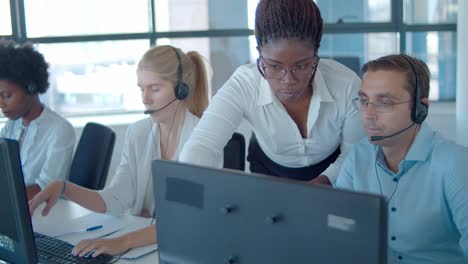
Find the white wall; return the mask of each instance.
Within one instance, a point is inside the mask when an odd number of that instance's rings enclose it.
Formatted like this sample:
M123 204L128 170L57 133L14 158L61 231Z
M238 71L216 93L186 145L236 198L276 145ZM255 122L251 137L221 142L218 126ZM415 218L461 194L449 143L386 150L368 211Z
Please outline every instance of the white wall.
M458 5L457 40L457 107L456 111L457 137L457 142L462 145L468 146L468 138L465 133L468 131L468 90L466 86L468 79L467 70L468 72L468 50L465 45L468 41L468 1L459 1Z

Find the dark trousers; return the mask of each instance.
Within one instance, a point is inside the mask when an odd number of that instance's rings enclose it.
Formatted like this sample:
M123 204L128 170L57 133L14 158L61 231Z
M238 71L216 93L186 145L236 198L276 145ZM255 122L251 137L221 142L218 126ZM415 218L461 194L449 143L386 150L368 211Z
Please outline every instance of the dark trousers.
M329 156L327 158L316 164L305 167L299 168L294 168L286 167L276 163L269 158L263 151L258 143L254 133L253 133L249 144L247 160L250 162L250 171L252 172L264 174L297 180L305 181L309 181L315 178L321 174L328 166L336 160L340 153L340 149L339 147Z

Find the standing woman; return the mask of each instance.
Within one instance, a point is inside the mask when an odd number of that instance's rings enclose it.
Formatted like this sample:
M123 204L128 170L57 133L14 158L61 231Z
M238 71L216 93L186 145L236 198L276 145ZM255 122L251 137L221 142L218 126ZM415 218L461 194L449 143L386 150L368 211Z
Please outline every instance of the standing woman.
M126 136L120 164L110 185L99 191L87 189L66 181L56 181L34 197L30 204L31 215L41 202L48 203L41 214L47 215L51 208L57 201L61 194L70 200L88 209L96 212L116 214L128 213L145 217L152 217L154 208L154 199L151 168L151 161L155 159L177 160L181 150L208 104L208 88L207 73L203 59L199 53L195 52L184 53L179 49L169 46L158 46L150 49L144 54L138 65L137 72L138 85L141 89L142 101L150 117L141 120L129 126ZM156 226L153 224L145 228L111 239L100 239L84 240L77 244L72 253L76 255L83 256L87 253L94 250L93 256L97 256L103 253L114 255L118 255L130 249L156 243Z
M63 179L68 176L71 164L75 141L75 130L69 122L41 102L39 95L46 93L49 87L49 80L48 65L43 55L33 48L31 44L18 45L12 41L0 40L0 107L3 114L8 120L0 133L0 137L12 139L19 141L21 163L28 200L54 180Z
M352 98L356 97L361 82L358 76L348 68L332 60L320 60L318 53L323 30L323 21L318 8L312 0L261 0L257 6L255 22L255 33L259 55L256 64L240 66L218 92L189 140L182 151L180 160L205 165L222 167L222 149L243 118L249 122L254 131L249 147L248 159L251 171L282 177L325 184L334 182L345 155L353 144L363 136L359 114L352 106Z

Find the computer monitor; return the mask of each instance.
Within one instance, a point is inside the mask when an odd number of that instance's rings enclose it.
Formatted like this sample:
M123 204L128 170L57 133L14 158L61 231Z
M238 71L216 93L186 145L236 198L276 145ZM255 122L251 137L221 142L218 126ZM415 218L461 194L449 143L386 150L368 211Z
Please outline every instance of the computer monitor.
M19 154L18 142L14 140L0 138L0 192L1 196L0 203L0 260L12 263L37 263L37 257L30 217L24 181Z
M344 263L379 264L386 263L387 241L387 212L385 200L381 196L334 189L280 178L257 174L249 174L238 171L209 168L168 161L155 160L152 164L152 168L155 197L155 211L160 264L175 263L209 264L214 263L267 263L271 264L298 263Z

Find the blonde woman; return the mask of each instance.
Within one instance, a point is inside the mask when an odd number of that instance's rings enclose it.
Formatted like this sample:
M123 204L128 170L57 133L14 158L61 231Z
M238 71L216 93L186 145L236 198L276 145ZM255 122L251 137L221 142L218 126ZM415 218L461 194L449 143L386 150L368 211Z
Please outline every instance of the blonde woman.
M46 215L61 195L82 206L95 212L117 214L128 213L140 216L149 217L153 216L154 204L151 170L151 161L155 159L177 160L181 150L208 104L208 88L207 73L203 59L199 53L195 52L184 53L179 49L169 46L158 46L150 49L144 54L137 67L138 85L141 89L142 101L149 117L139 121L129 126L127 133L120 164L110 185L100 191L90 190L66 181L55 181L34 197L30 204L31 214L42 201L47 203L41 214ZM154 224L147 227L116 238L84 240L77 244L71 254L82 256L94 250L93 257L103 254L118 255L130 249L156 243L156 227Z

